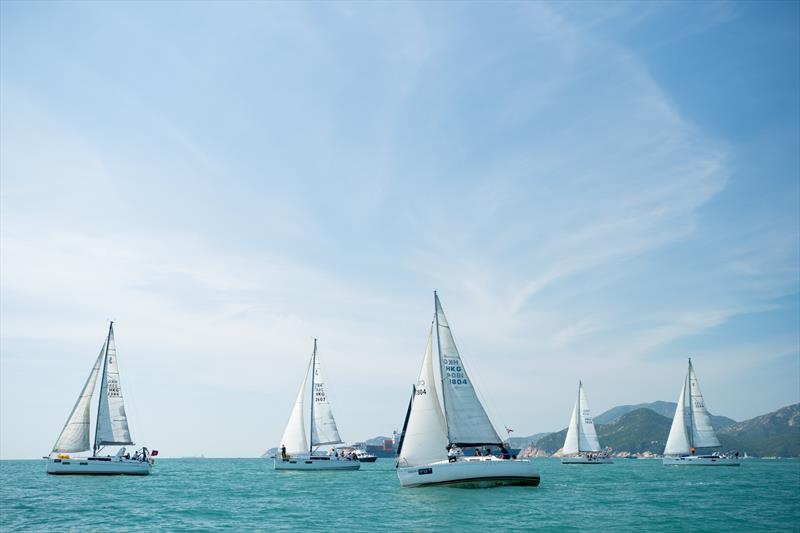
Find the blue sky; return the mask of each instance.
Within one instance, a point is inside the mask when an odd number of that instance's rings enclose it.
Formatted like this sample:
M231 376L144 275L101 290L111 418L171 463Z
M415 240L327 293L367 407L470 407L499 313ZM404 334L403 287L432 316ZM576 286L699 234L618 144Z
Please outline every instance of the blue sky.
M617 404L676 399L688 356L693 356L710 411L743 420L800 400L800 51L798 2L629 3L32 3L2 2L0 17L0 457L38 457L50 449L103 341L108 319L115 319L122 380L135 440L171 455L253 456L277 444L316 336L342 435L352 441L400 428L411 383L416 379L433 310L432 289L438 289L461 351L497 423L514 427L518 436L562 428L567 423L578 379L582 379L596 414Z

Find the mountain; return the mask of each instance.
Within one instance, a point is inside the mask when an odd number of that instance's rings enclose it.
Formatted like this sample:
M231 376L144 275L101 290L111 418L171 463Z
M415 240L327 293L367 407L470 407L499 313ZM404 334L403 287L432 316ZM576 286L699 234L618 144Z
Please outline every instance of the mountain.
M675 402L656 401L656 402L645 403L633 405L624 405L614 407L594 418L594 424L603 425L615 422L621 416L637 409L646 408L670 419L674 416L677 405ZM710 414L712 425L716 432L733 425L737 422L727 417Z
M800 403L784 407L773 412L744 421L725 428L717 434L724 449L734 449L754 456L767 457L771 456L794 457L800 456Z
M616 451L627 451L633 453L651 452L657 454L662 454L668 436L672 420L648 408L640 408L632 411L620 417L612 423L597 427L599 439L603 447L607 446Z
M600 442L603 447L610 447L614 452L623 451L634 453L650 452L660 454L663 450L672 420L648 408L639 408L623 414L615 419L613 423L602 425L595 425ZM536 448L543 450L551 454L562 448L567 432L567 428L558 432L552 433L539 439L535 444Z

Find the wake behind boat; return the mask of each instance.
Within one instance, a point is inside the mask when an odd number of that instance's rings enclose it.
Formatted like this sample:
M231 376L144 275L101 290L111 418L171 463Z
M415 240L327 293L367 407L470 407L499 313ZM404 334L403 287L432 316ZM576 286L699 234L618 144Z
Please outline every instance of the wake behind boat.
M591 413L582 382L579 382L578 396L571 417L570 422L562 451L565 456L562 459L562 464L612 464L611 458L601 449Z
M112 322L109 327L108 335L80 395L51 452L47 459L46 472L50 474L131 475L148 475L158 450L150 452L144 447L131 456L124 447L120 448L114 456L98 456L99 452L106 446L124 446L134 444L130 434L120 383L120 377ZM90 405L97 378L102 371L102 376L95 430L94 444L90 446ZM88 457L71 457L70 453L88 451L91 447L92 455Z
M712 426L692 363L689 357L688 371L682 385L675 413L664 452L663 464L673 466L739 466L738 452L735 456L715 452L711 454L701 455L696 454L697 448L717 448L721 446Z
M327 391L322 377L320 363L317 354L317 341L315 338L312 356L288 422L283 434L278 452L274 459L274 470L300 470L307 471L330 470L358 470L361 464L358 460L347 455L334 451L329 455L315 454L316 448L325 445L334 445L342 443L327 395ZM304 418L307 410L309 410L310 418L308 439ZM311 399L306 399L309 374L311 383Z
M437 294L434 291L435 309L419 380L413 388L398 449L397 474L402 487L413 487L443 485L466 487L487 487L503 485L522 485L537 486L541 479L531 461L512 459L504 443L497 433L477 395L461 359ZM461 449L467 447L485 447L489 446L500 448L503 458L490 455L465 457ZM436 355L432 352L435 332Z

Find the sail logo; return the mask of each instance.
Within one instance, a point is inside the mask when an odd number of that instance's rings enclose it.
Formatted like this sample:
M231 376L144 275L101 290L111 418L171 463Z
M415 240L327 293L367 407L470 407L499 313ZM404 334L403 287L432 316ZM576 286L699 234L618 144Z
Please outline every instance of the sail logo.
M445 376L451 385L466 385L469 383L465 373L460 365L460 359L449 359L445 358L443 360Z
M315 383L314 390L314 401L318 403L322 403L327 402L326 391L325 393L324 384L320 383Z
M121 397L121 392L118 380L109 379L107 383L107 395L109 398L114 397Z

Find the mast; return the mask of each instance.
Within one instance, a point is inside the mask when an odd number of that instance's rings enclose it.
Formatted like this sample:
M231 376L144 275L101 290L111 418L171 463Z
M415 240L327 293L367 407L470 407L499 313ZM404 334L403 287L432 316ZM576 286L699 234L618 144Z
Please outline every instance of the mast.
M438 315L438 296L436 290L434 290L434 315L436 328L437 350L438 361L439 361L442 396L443 406L443 415L447 432L448 445L451 444L449 425L447 423L447 403L444 384L445 376L442 366L441 350L439 326Z
M96 419L95 436L93 447L93 456L96 456L99 448L97 442L98 427L99 425L100 404L103 392L106 386L108 355L109 342L113 329L113 321L110 321L109 330L105 345L105 352L103 357L104 361L103 366L103 371L100 392L98 395L98 410Z
M689 356L688 361L688 366L687 379L688 385L687 389L689 397L689 431L688 440L689 438L690 449L694 449L694 441L693 437L695 424L694 419L692 392L691 388L692 388L691 382L692 368L691 358ZM684 399L685 402L685 396Z
M317 340L315 337L312 355L312 362L311 389L312 391L310 424L309 454L310 456L313 452L314 413L315 392L314 388L315 384L315 378L316 368L315 363L317 348Z

